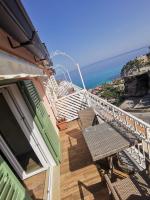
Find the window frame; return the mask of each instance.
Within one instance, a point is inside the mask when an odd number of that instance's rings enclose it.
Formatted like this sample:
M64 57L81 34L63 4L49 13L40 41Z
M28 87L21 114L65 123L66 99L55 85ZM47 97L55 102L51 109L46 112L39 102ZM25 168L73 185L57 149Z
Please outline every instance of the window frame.
M47 148L45 143L42 138L40 133L37 128L33 118L32 117L22 96L16 84L12 84L12 85L5 87L0 88L0 93L2 93L9 107L17 121L21 128L24 134L31 146L31 147L40 161L43 167L35 171L30 173L26 173L21 166L7 145L4 140L0 136L0 141L1 145L0 146L4 148L1 150L3 150L7 158L19 176L22 180L30 177L43 171L48 169L51 165L52 166L56 165L54 160L52 156L50 154L48 149Z

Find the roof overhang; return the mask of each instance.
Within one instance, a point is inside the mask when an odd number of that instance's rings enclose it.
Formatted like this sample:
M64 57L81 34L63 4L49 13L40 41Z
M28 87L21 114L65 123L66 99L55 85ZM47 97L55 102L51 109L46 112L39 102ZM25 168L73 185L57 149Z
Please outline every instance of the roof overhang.
M41 69L35 65L27 61L0 50L0 80L13 79L27 78L38 77L44 77L46 76L43 71L43 69Z

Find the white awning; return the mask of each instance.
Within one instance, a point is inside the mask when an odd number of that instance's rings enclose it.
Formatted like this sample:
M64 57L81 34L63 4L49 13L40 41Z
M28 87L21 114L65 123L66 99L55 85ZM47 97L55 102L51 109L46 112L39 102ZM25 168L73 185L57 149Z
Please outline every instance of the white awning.
M33 77L37 77L46 76L43 72L43 70L37 67L37 66L22 59L5 52L0 50L0 80L11 79L22 78Z

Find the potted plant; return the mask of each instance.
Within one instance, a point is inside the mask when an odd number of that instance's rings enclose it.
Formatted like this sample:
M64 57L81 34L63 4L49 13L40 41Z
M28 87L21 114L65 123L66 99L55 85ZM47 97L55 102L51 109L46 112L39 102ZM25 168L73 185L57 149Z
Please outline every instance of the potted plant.
M64 130L68 128L67 122L65 118L58 118L57 121L57 127L58 127L60 131Z

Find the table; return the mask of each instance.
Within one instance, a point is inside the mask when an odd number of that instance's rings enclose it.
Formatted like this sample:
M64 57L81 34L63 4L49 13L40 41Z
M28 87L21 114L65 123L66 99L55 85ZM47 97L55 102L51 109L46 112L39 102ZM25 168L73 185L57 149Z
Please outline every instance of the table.
M130 142L108 124L105 122L102 123L94 126L91 126L83 130L83 135L85 139L86 143L88 147L93 160L93 161L97 161L104 158L109 157L129 147L130 146Z

